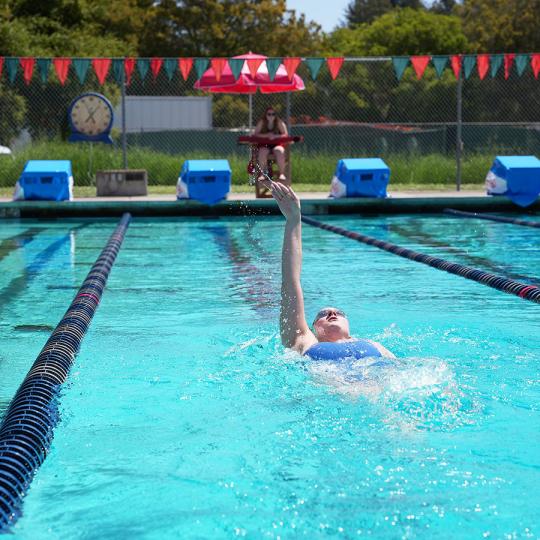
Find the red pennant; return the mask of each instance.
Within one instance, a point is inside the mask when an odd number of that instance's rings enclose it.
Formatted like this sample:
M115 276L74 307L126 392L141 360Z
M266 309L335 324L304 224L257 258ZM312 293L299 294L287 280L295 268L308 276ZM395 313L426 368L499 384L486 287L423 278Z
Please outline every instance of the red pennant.
M462 56L460 55L453 55L450 60L452 69L456 78L459 78L462 64Z
M222 72L227 62L228 61L224 58L212 58L211 61L211 66L214 71L215 75L216 81L219 82L221 78Z
M418 79L421 79L430 60L431 60L431 56L412 56L410 59L411 62Z
M124 63L124 68L126 76L126 84L129 85L130 83L131 77L135 67L136 63L136 59L131 57L129 58L125 58Z
M20 64L23 70L24 79L27 85L29 84L32 78L34 68L36 60L32 57L26 57L24 58L20 58Z
M154 80L156 80L157 76L159 73L161 69L163 63L163 59L161 58L152 58L150 61L150 66L153 76Z
M479 78L482 80L484 79L489 69L490 59L489 54L479 54L477 57L477 66Z
M287 73L289 80L292 80L301 61L301 59L297 57L288 57L283 59L283 64Z
M504 75L505 79L508 79L510 74L511 69L514 62L515 57L515 53L506 53L508 54L504 54Z
M64 85L66 81L70 65L71 65L71 58L54 58L53 63L55 70L57 76L61 84Z
M259 68L263 61L263 59L259 58L250 58L252 59L247 59L247 62L250 73L253 80L256 76L258 68Z
M327 58L327 63L332 79L335 80L341 68L344 61L344 57L330 57L332 58Z
M111 64L111 58L94 58L92 61L92 65L97 77L100 84L103 85L109 71Z
M3 68L4 61L4 57L1 57L0 55L0 75L1 77L1 73Z
M531 67L535 78L537 79L540 71L540 54L538 53L533 53L535 54L531 54Z
M180 71L182 74L184 81L187 80L187 79L192 68L193 63L193 59L191 58L179 58L178 63L179 61L179 67Z

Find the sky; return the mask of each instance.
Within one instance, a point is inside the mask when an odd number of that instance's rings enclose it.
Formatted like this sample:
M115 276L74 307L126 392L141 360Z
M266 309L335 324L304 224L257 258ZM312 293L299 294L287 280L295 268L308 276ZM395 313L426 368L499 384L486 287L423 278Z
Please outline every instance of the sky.
M344 19L344 13L345 9L351 0L287 0L287 5L288 9L294 9L298 13L305 13L307 20L313 20L322 26L323 31L330 32Z

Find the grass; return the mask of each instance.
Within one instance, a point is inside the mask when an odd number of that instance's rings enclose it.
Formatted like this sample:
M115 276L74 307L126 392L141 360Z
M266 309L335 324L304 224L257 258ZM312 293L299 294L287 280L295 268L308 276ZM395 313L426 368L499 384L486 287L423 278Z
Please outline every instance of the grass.
M72 144L65 142L44 142L33 144L11 157L0 155L0 188L8 188L9 193L29 159L70 159L72 164L77 196L88 196L95 193L94 178L96 170L122 168L122 155L119 149L105 145ZM163 193L153 190L163 187L167 194L176 183L182 163L187 159L210 159L219 157L228 159L232 170L233 191L252 191L247 184L247 157L232 154L228 156L218 156L201 153L186 155L171 155L137 147L128 149L129 169L147 169L152 193ZM395 189L453 189L455 185L455 159L451 156L435 154L427 155L395 154L383 157L391 170L391 186ZM300 191L325 191L328 187L338 160L342 157L335 154L308 155L299 151L294 153L292 165L293 184ZM462 161L462 181L464 185L471 184L480 187L492 162L493 155L469 155Z

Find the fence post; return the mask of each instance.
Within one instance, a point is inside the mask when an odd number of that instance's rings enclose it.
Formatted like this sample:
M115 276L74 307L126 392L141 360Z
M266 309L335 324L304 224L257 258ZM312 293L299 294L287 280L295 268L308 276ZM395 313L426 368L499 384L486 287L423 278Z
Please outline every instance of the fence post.
M461 172L462 150L463 146L462 141L462 90L463 82L461 65L460 67L457 79L457 112L456 135L456 190L460 192L462 171Z
M290 92L286 92L286 124L288 133L292 132L291 131L290 117L291 111L291 96Z
M122 142L123 164L123 168L126 169L128 168L127 150L126 120L126 87L125 76L122 71L121 84L121 99L122 121Z

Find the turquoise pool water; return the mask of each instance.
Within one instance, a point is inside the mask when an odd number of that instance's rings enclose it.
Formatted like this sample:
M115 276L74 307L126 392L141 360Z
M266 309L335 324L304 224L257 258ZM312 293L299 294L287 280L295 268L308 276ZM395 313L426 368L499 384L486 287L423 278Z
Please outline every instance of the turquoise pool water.
M277 323L282 221L278 217L205 220L133 220L97 312L60 399L60 420L50 454L37 474L25 501L23 515L14 528L14 538L271 538L537 538L540 534L538 485L540 462L539 306L520 299L324 231L305 226L303 283L309 320L321 305L336 304L348 313L354 334L380 341L401 358L396 369L373 371L368 385L354 381L354 366L311 365L280 346ZM5 407L67 306L113 229L116 221L3 221L0 231L0 410ZM537 231L511 225L443 217L398 216L371 218L324 218L336 224L422 251L531 283L540 276L540 251Z

